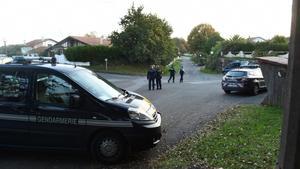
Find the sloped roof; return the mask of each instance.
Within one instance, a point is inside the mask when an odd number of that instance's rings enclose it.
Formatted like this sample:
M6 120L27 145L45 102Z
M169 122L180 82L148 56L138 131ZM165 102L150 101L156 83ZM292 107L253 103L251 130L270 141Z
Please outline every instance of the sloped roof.
M111 42L110 41L109 39L99 38L95 37L91 37L75 36L69 36L72 38L88 45L94 46L96 45L100 45L109 46Z
M36 39L34 40L33 40L29 42L26 43L26 46L33 47L45 41L50 40L55 42L56 43L58 42L52 39Z
M261 37L249 37L248 39L249 41L253 41L257 39L261 39L261 40L265 41L267 40Z

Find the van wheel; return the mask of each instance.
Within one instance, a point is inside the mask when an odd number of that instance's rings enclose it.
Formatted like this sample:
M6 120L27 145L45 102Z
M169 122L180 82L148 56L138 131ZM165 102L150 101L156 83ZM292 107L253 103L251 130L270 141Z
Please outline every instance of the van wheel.
M259 91L259 87L258 84L255 84L253 87L252 91L252 95L258 95Z
M91 147L91 151L94 158L98 161L100 161L104 163L115 163L121 161L124 157L126 153L126 147L124 139L119 135L115 133L102 133L97 135L96 135L92 142Z
M224 91L226 94L230 94L232 92L229 90L225 90Z

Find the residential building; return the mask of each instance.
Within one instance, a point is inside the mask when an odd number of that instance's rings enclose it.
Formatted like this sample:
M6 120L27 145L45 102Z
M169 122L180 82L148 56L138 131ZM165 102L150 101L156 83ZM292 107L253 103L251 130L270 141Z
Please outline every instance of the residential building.
M249 37L248 40L249 41L253 43L264 42L267 40L261 37Z
M52 39L36 39L26 43L24 48L23 46L21 49L22 54L25 55L31 54L35 54L39 55L44 53L46 49L56 44L58 42Z
M52 46L47 49L48 55L49 56L55 54L62 54L64 50L70 47L83 46L98 46L96 45L110 46L111 44L111 43L110 39L102 37L98 38L99 37L94 37L76 36L68 36L68 37L64 39L56 44Z

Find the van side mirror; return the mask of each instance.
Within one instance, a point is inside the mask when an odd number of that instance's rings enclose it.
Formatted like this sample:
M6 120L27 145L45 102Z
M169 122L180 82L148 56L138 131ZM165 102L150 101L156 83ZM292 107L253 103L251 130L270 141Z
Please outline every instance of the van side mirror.
M70 107L75 108L79 107L80 97L80 95L78 94L71 94L70 99Z

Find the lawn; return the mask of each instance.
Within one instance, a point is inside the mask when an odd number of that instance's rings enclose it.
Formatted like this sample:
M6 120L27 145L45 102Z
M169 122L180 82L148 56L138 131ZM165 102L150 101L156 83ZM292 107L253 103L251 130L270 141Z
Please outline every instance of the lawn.
M150 66L146 65L134 64L136 65L129 65L121 64L119 65L109 65L107 70L106 71L105 65L95 65L87 67L85 67L96 72L116 73L119 74L138 75L142 75L146 76L147 74L148 69L149 71ZM179 71L181 64L181 60L177 59L172 65L173 65L177 73ZM163 74L164 75L169 75L169 69L167 66L163 66L161 67Z
M250 106L248 105L235 108L221 114L218 119L206 126L205 129L194 136L185 140L165 154L156 159L151 162L151 167L156 168L184 168L206 166L210 166L212 168L235 169L270 169L274 168L279 150L281 122L281 109L275 107L261 106Z
M143 65L109 65L107 70L106 71L105 65L93 65L95 66L91 66L87 67L87 68L96 72L100 72L115 73L121 74L136 75L146 75L149 68L149 66Z

